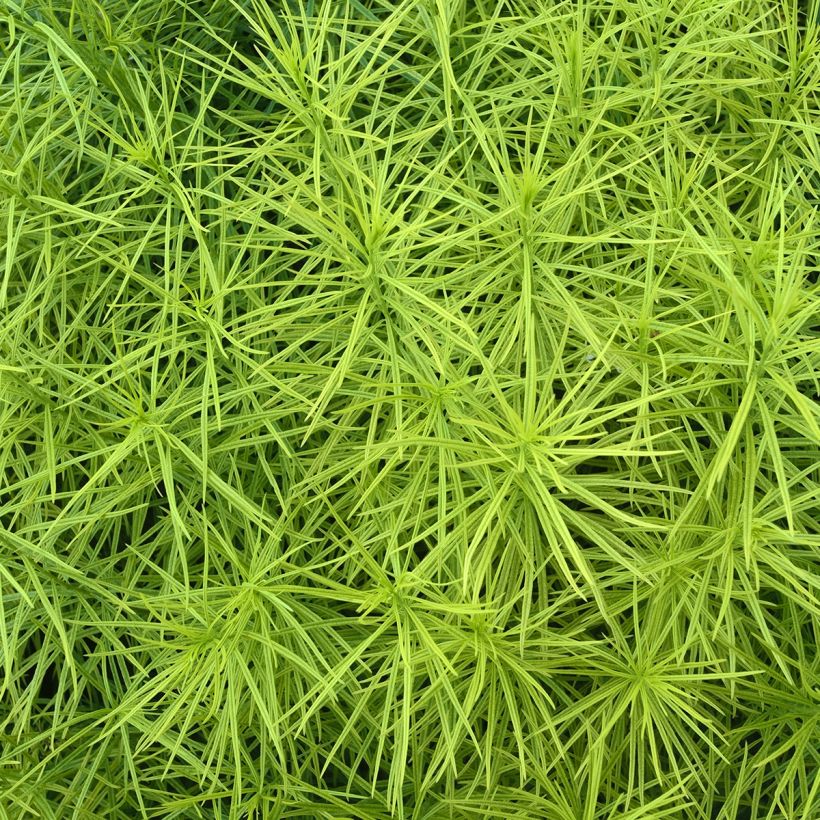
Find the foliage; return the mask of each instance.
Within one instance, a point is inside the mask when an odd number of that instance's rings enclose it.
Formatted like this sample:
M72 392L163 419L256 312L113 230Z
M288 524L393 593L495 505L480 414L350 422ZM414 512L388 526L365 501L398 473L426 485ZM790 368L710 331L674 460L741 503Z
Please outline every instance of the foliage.
M0 818L188 818L670 820L814 819L820 811L820 693L818 565L820 554L820 42L816 4L646 0L0 0L0 777Z

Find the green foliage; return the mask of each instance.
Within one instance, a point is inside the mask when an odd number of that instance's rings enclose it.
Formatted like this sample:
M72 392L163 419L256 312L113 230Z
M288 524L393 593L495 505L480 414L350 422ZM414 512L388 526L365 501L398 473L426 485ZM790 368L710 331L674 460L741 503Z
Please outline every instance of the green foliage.
M617 0L0 0L0 818L306 818L310 820L650 820L814 820L820 815L820 283L820 40L816 2Z

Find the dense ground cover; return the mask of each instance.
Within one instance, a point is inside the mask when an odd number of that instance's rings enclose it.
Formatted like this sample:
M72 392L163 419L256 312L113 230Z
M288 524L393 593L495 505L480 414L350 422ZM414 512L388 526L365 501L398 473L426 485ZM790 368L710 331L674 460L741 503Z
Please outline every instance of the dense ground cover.
M694 0L406 0L0 0L0 818L17 818L600 819L815 820L820 814L820 691L818 570L820 554L820 46L816 3Z

